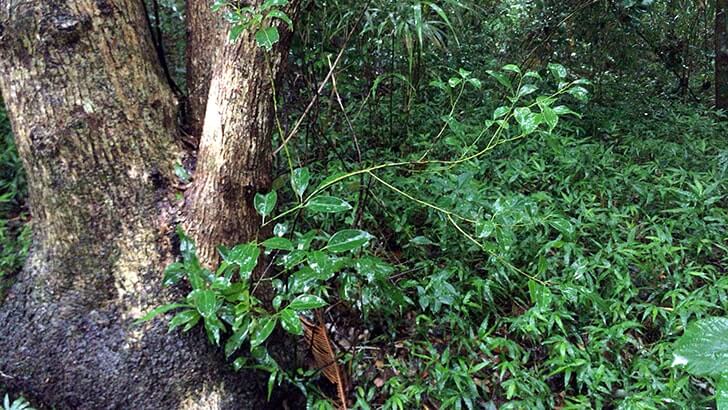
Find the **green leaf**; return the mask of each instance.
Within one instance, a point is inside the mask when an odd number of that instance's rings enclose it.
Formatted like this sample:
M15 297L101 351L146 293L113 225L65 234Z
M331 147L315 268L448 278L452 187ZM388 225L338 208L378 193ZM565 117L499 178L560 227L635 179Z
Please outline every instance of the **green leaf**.
M520 68L517 66L513 64L508 64L504 66L503 65L502 70L516 73L520 74L521 72Z
M492 235L495 230L496 226L493 221L489 220L480 220L476 222L476 235L480 238L487 238Z
M542 109L545 107L550 107L556 100L555 98L548 96L538 96L536 99L537 105Z
M424 236L417 236L412 239L411 239L409 243L415 245L420 246L431 245L435 245L435 243L428 238Z
M509 89L509 90L512 89L512 85L510 79L505 75L501 73L495 71L489 70L487 70L486 73L497 80L500 84Z
M552 294L548 287L542 285L530 279L528 285L529 287L529 291L532 303L538 307L543 309L547 309L552 299Z
M352 209L352 206L347 202L337 197L321 195L313 198L306 205L306 209L307 209L313 212L322 213L333 213L344 212Z
M215 292L211 290L196 290L191 292L188 298L194 306L195 306L202 317L207 318L215 316L220 306L217 299Z
M219 347L221 332L225 330L223 323L215 316L210 316L212 317L205 318L204 323L206 333L210 342Z
M276 367L271 372L268 379L267 386L267 400L270 401L272 394L272 390L273 390L277 380L279 379L279 371Z
M260 8L261 12L269 9L273 7L284 7L289 4L288 0L267 0L261 4Z
M428 84L430 85L441 90L447 90L447 86L446 85L443 81L439 80L433 80ZM378 80L384 77L383 75L379 75L375 81L375 84L379 85L378 84L377 80ZM376 96L375 92L373 95Z
M10 402L10 399L7 393L6 393L3 400L3 405L2 410L35 410L25 398L21 396Z
M234 25L230 28L229 35L229 39L231 42L235 42L246 28L246 25L240 24L236 24L238 25Z
M493 118L494 120L504 116L510 111L510 108L505 106L501 106L497 108L496 109L493 114Z
M184 329L188 330L198 323L201 317L197 311L192 309L188 309L178 313L170 320L169 325L169 332L182 325L186 325Z
M299 249L296 249L283 257L282 259L285 269L290 269L297 265L305 260L307 252Z
M251 349L263 344L273 331L277 322L277 318L274 316L269 316L263 318L258 321L253 323L254 330L252 333L250 342L251 344Z
M716 386L715 394L717 407L717 410L728 410L728 374L724 374L719 377L718 382Z
M239 349L243 342L247 339L250 329L250 325L251 321L247 314L242 321L242 323L239 327L227 341L224 348L226 357L229 357Z
M280 250L293 251L293 243L289 240L285 238L279 237L271 237L261 244L267 249L276 249Z
M554 112L559 115L568 115L568 114L576 116L581 119L581 115L576 112L575 112L568 107L564 105L561 105L559 106L554 107Z
M566 91L573 96L578 100L582 102L586 102L588 99L588 91L583 87L579 86L575 86L575 87L570 88Z
M168 286L173 285L177 283L183 278L185 277L186 273L184 268L184 264L179 262L174 262L165 268L164 274L163 285Z
M310 182L311 175L308 168L298 168L293 171L291 175L291 184L294 191L298 196L300 198L302 198L304 193Z
M260 30L256 32L255 37L257 45L267 51L272 50L273 45L279 41L280 37L279 33L276 27L272 26Z
M187 273L188 280L193 290L202 289L205 285L205 281L203 277L203 272L198 262L193 264L185 264L187 269L192 265L196 267L188 272Z
M234 370L238 371L239 370L246 366L247 366L247 358L245 357L239 357L234 360L233 365Z
M280 10L272 10L267 14L266 19L271 19L276 18L286 23L289 29L293 30L293 23L291 19L287 14Z
M418 2L412 6L414 13L414 23L417 34L418 40L420 47L422 47L424 43L423 27L422 4Z
M281 311L281 322L283 329L292 334L297 335L302 335L304 330L301 322L296 312L289 308Z
M353 230L343 230L336 233L329 240L326 249L331 252L338 253L356 249L366 244L373 237L368 232L357 230Z
M228 4L228 2L224 0L215 0L215 1L211 7L211 11L216 12L217 12Z
M185 184L190 182L190 177L191 177L189 173L181 164L177 163L174 166L174 171L175 175L179 178L181 182L185 183Z
M425 2L428 6L436 12L449 28L452 34L456 44L459 46L460 45L459 40L457 36L457 33L450 21L447 15L443 9L433 2Z
M308 256L308 264L317 274L329 276L327 275L333 274L332 269L332 264L331 260L328 255L324 252L318 251L313 251Z
M365 256L356 261L355 266L358 273L370 283L386 283L389 279L394 269L388 264L378 258L374 257Z
M674 346L674 354L673 366L684 366L689 373L698 376L718 376L726 372L728 368L728 318L722 317L714 317L697 321L688 326L683 336L678 339Z
M287 309L290 309L294 311L303 311L320 308L327 305L326 301L319 297L314 295L300 295L291 302Z
M238 265L240 272L241 280L246 281L256 266L258 262L260 251L259 247L253 243L249 243L245 244L238 244L230 250L224 258L228 263Z
M168 304L157 307L152 310L142 317L138 319L134 322L135 325L152 319L158 315L168 312L175 309L186 307L190 307L190 305L185 303L175 303L171 304Z
M263 195L257 192L254 198L254 206L256 210L261 216L265 217L271 214L275 207L277 200L277 196L276 191L271 191L270 193Z
M550 63L549 65L548 63L548 68L551 73L555 79L559 80L563 80L567 75L567 71L565 67L559 64L554 63Z
M278 237L282 237L287 233L288 229L288 228L287 224L283 223L278 223L274 226L273 231L274 235Z
M528 107L519 107L514 110L514 117L521 127L524 134L529 134L536 130L539 124L538 118L536 116Z
M289 277L287 288L288 292L294 294L306 292L316 286L320 286L322 281L328 279L331 275L319 273L307 266L304 266Z
M280 307L283 301L283 298L281 294L277 294L273 299L272 302L272 306L275 311L281 310L280 309Z
M556 126L558 122L559 118L555 111L549 107L545 106L541 108L542 117L549 128L549 131L552 131Z
M526 84L522 85L518 92L518 97L522 97L530 94L534 92L538 89L538 87L532 84Z
M196 259L196 248L193 240L187 236L181 226L178 226L176 231L180 242L180 252L185 262L188 262Z
M529 71L524 75L524 79L527 78L534 78L538 80L542 80L542 78L538 72L533 71Z
M563 234L569 236L573 235L574 231L574 227L568 219L561 217L553 217L548 220L548 224Z

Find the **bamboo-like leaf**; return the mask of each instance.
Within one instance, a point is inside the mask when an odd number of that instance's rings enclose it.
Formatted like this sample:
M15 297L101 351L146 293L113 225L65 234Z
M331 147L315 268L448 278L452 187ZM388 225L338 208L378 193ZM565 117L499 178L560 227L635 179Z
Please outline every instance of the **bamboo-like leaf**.
M433 2L426 2L426 4L436 12L445 23L451 31L457 45L460 46L459 39L458 39L456 31L451 23L444 10Z
M420 47L423 47L424 42L423 35L423 28L422 7L422 3L418 3L413 5L414 15L414 21Z

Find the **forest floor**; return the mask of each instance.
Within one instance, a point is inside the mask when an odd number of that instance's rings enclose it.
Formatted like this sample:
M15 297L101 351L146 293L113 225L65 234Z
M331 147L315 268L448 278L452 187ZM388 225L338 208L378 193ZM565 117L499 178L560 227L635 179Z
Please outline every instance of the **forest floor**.
M380 257L408 266L394 276L397 287L405 292L410 307L399 313L388 309L387 295L370 295L364 302L366 340L346 341L346 346L358 345L350 355L357 408L457 408L552 409L617 408L621 409L702 408L712 405L712 384L673 367L673 344L689 322L705 317L726 315L728 300L728 128L716 115L696 105L649 97L637 103L638 97L591 105L581 121L564 122L553 135L501 147L476 166L457 168L445 176L401 179L402 189L417 198L439 198L436 203L467 215L469 205L481 207L495 224L480 235L500 258L484 256L482 251L456 236L446 220L392 194L381 197L390 209L379 214L377 236L390 238ZM331 322L345 316L341 312L330 315ZM532 273L546 281L530 279Z
M715 115L694 105L652 99L641 104L650 108L645 113L633 103L594 105L581 121L565 122L551 135L501 147L480 164L421 181L413 177L402 183L410 194L423 198L441 198L451 195L453 209L464 203L481 207L492 217L493 228L482 236L508 264L454 238L447 222L390 193L381 194L390 209L372 212L365 224L379 227L375 233L386 245L375 253L398 267L390 283L407 306L405 310L388 303L386 293L362 293L359 305L340 304L327 312L354 389L349 393L355 408L438 408L569 409L600 408L640 409L663 408L688 409L711 405L712 385L672 367L672 345L693 319L726 314L728 302L728 158L728 129ZM24 181L5 116L0 117L0 282L6 283L21 266L29 243ZM511 264L546 280L535 280L508 269ZM452 185L464 188L453 194Z

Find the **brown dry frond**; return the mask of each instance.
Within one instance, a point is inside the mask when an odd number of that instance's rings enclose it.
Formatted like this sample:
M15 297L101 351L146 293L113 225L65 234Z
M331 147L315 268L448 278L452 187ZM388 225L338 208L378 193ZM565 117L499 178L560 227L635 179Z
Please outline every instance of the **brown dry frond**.
M346 395L346 378L341 368L338 363L321 313L317 312L316 316L319 323L315 324L302 317L301 320L304 326L304 335L310 347L314 361L315 367L319 369L326 378L337 387L337 391L341 405L340 409L347 410Z

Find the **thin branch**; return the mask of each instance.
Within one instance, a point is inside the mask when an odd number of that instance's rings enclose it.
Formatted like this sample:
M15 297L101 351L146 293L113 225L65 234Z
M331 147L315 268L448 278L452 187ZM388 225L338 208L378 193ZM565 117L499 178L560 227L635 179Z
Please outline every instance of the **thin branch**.
M362 156L360 147L356 133L350 120L337 89L336 80L335 75L332 74L331 78L333 90L335 96L340 107L346 122L352 134L353 141L357 152L357 162L360 163L362 162ZM329 57L328 61L330 68L333 69L333 67Z
M370 4L372 0L369 0L351 29L348 34L331 68L320 85L316 93L311 100L301 116L297 121L294 127L288 136L283 140L281 144L273 153L274 156L281 151L284 147L297 133L300 126L310 110L316 102L323 91L324 88L330 79L344 52L348 43L359 24Z

